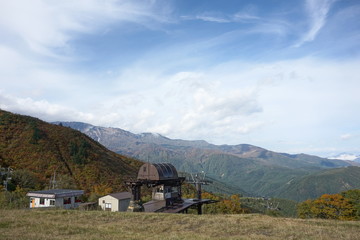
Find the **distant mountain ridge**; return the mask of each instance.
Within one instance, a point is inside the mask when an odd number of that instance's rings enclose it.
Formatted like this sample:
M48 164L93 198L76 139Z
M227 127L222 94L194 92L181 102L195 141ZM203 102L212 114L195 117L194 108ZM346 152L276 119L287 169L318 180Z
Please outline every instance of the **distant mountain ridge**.
M335 168L340 168L357 165L357 163L352 161L333 160L304 154L290 154L273 152L259 147L247 144L231 145L214 145L202 140L196 141L189 141L178 139L170 139L159 134L147 133L136 134L117 128L113 128L99 127L88 124L76 122L57 122L54 124L61 124L81 131L113 151L145 161L156 162L171 162L179 171L190 172L196 172L205 171L209 176L213 178L250 194L261 196L285 197L290 199L299 200L305 199L309 196L318 196L325 187L318 190L306 189L303 191L315 191L308 194L302 194L298 197L296 193L286 194L288 187L297 188L293 184L304 178L309 177L320 172ZM354 182L348 182L347 186L355 186ZM354 179L349 179L349 181L354 181ZM326 184L325 181L320 184Z
M135 134L125 130L118 128L104 127L94 126L90 124L79 122L54 122L54 124L60 124L80 131L84 133L113 151L125 154L131 146L131 154L134 155L132 143L138 148L144 147L141 145L154 145L161 146L168 149L181 150L197 149L208 150L212 152L232 154L244 158L258 158L269 159L275 156L279 159L279 164L291 164L291 167L303 167L305 161L307 167L309 165L328 167L351 166L351 162L347 161L341 161L338 159L334 159L330 160L325 158L304 154L296 154L278 153L255 146L247 144L231 145L217 145L211 144L203 140L191 140L171 139L156 133L145 133ZM296 160L291 163L288 163L284 160Z

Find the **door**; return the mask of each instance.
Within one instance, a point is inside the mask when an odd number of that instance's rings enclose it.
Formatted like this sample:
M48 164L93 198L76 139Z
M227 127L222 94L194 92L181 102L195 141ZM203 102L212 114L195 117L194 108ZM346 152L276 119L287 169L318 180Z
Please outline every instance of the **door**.
M112 210L111 207L112 209L112 204L110 203L105 203L105 211L111 211Z
M31 208L35 208L35 199L33 198L31 198Z

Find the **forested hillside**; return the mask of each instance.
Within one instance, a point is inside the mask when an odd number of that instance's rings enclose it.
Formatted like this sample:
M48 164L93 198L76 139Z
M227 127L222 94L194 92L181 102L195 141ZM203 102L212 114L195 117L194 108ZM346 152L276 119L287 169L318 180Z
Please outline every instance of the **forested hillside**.
M49 187L49 183L50 179L55 173L58 187L69 187L83 189L87 194L94 193L103 194L112 191L123 189L122 179L128 175L135 175L142 162L111 152L103 146L80 132L67 127L47 123L36 118L14 114L0 110L0 165L4 168L12 167L14 177L9 187L16 187L16 185L33 189L43 189ZM27 186L24 182L28 182Z
M353 189L360 189L360 167L350 166L350 167L330 169L318 172L299 178L295 179L291 181L284 187L279 190L279 197L286 198L291 198L297 201L301 201L309 199L314 199L324 194L334 194L348 190Z

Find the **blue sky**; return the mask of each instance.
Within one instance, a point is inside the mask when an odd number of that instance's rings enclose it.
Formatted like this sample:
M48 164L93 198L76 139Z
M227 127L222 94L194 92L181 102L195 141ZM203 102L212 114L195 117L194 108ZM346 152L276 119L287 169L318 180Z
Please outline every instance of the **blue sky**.
M360 2L356 0L248 0L226 1L204 0L142 1L90 0L84 1L0 0L0 109L37 117L46 121L81 121L102 126L118 127L135 133L146 132L156 132L172 138L192 139L202 139L215 144L235 144L248 143L276 151L292 153L306 153L326 156L342 152L360 153L360 114L358 108L360 102Z

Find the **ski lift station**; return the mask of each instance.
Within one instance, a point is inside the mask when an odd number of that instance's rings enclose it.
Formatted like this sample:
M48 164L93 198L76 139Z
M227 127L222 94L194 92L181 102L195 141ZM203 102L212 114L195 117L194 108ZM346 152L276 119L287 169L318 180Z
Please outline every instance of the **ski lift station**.
M185 177L179 177L176 169L171 163L145 163L140 167L137 178L136 180L131 180L125 181L125 183L131 191L131 200L127 211L140 212L154 212L177 213L185 213L190 207L194 207L198 209L198 214L202 214L201 205L217 202L209 199L201 199L201 186L199 189L197 199L183 199L182 197L181 186L185 180ZM152 200L144 204L141 201L141 186L145 186L152 189ZM198 189L198 185L204 184L204 181L194 182Z

